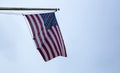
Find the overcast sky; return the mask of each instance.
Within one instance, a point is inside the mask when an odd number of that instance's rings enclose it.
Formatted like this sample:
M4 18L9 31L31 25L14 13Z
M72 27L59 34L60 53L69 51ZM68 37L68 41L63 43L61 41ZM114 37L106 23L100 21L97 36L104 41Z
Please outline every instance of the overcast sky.
M56 12L56 16L64 39L68 56L67 58L62 57L58 57L48 62L44 62L44 61L41 56L37 50L31 35L30 30L28 27L24 18L22 15L16 15L12 12L8 13L0 12L0 73L120 73L120 1L118 0L0 0L0 7L46 7L57 8L57 7L61 9L60 11Z

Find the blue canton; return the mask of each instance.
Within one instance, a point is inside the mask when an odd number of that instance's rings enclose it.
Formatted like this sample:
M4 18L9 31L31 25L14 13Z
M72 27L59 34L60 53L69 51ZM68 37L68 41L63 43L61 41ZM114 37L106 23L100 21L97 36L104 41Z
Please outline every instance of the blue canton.
M52 26L58 25L55 15L55 13L46 13L44 14L40 14L42 18L46 29L51 29Z

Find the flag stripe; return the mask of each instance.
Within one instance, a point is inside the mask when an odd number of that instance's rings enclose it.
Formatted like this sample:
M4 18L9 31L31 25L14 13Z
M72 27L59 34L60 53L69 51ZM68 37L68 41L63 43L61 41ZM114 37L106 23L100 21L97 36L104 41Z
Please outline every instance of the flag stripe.
M38 24L37 25L37 21L34 16L35 15L30 15L32 19L34 24L35 24L36 32L37 36L40 36L40 40L42 43L42 38L40 34L40 30Z
M62 49L61 48L62 52L62 55L65 56L63 43L62 42L60 34L57 26L56 27L56 31L57 31L60 42Z
M31 29L32 29L33 37L35 36L35 31L33 27L32 23L28 15L25 15L27 19L29 22Z
M63 47L61 41L59 33L57 29L57 27L56 25L55 30L56 30L59 42L61 48L62 56L64 55Z
M57 29L59 30L62 41L64 48L65 57L67 57L66 49L65 45L62 34L60 30L60 28Z
M43 47L40 42L38 37L36 37L35 39L35 43L36 42L38 46L37 49L40 51L42 51L43 54L41 55L44 55L44 56L42 56L44 59L44 57L45 55L45 59L46 60L48 60L49 54L48 56L48 52L45 47L43 50ZM40 52L40 53L41 53L42 52Z
M48 42L49 38L48 39L46 33L47 33L44 26L44 23L40 15L36 15L38 19L41 26L41 30L42 28L44 38L47 38L43 40L45 40L44 44L48 47L46 48L50 50L49 52L52 59L53 58L55 57L55 53L53 51L52 44L51 46L49 40ZM51 54L52 54L52 55L51 56Z
M33 35L34 33L33 37L34 37L38 36L36 27L32 18L30 17L32 16L27 16L29 20L29 21L31 24L31 28L34 28L32 30L34 31Z
M50 50L51 50L53 57L57 56L55 49L55 48L52 42L47 34L48 32L45 30L44 23L41 17L40 16L37 18L40 18L40 22L43 29L43 35L45 39L46 37L45 41L46 39L46 44L48 45Z
M47 41L48 45L49 43L50 48L53 52L53 57L56 57L57 56L57 52L54 45L53 45L52 41L48 35L48 33L45 29L44 27L44 23L45 22L41 21L42 22L41 26L42 26L44 30L43 29L44 37L46 37ZM42 21L42 18L41 19Z
M40 36L41 40L41 42L44 44L42 44L45 49L46 53L47 51L48 59L51 60L49 59L53 57L50 49L48 48L50 48L47 43L46 45L46 41L43 40L45 40L41 29L42 28L39 20L37 16L37 15L32 16L34 17L34 21L35 21L38 28L39 33L38 36Z
M45 50L45 49L42 48L40 40L38 37L38 34L35 33L38 33L36 28L34 24L35 24L31 16L29 15L28 17L30 21L30 22L32 25L32 27L34 31L35 36L33 37L37 39L36 41L37 41L39 46L37 48L43 49L42 50L42 51L44 54L46 58L47 61L48 58L47 57L48 55Z
M57 28L59 35L61 42L63 49L64 56L66 56L65 50L64 41L63 42L62 37L59 27L57 25Z
M55 57L55 54L53 49L51 45L48 40L49 39L45 39L46 42L45 45L48 45L50 50L51 50L52 56Z
M57 51L55 50L55 46L54 46L52 41L48 35L46 35L46 38L48 42L46 42L50 45L48 46L51 46L52 51L53 49L53 54L54 54L56 58L57 54ZM48 34L48 33L47 32L47 34Z
M51 51L53 50L48 49L51 47L47 45L49 44L46 44L46 42L42 40L44 40L44 37L42 33L41 32L42 32L41 27L40 23L39 22L37 17L36 16L35 14L34 16L34 20L35 18L34 22L35 21L38 27L38 30L41 31L40 33L41 41L41 42L45 43L43 45L48 55L49 59L54 57L52 56Z
M36 37L37 42L38 41L38 43L40 46L39 47L42 51L44 53L45 56L47 61L49 59L49 54L47 49L45 47L43 47L43 44L41 44L40 39L38 37ZM40 44L41 44L41 45Z
M30 17L36 29L36 34L38 35L40 32L36 21L33 15L30 15Z
M49 61L52 57L53 59L53 52L50 48L46 41L45 39L44 45L43 43L44 47L46 47L47 51L48 50L50 58L49 57Z
M66 50L64 42L62 35L62 34L59 27L58 28L59 32L61 37L64 48L64 51L66 58L67 56Z
M47 53L48 54L49 54L48 50L44 44L42 44L43 47ZM49 56L51 55L48 55L48 59L49 61L51 57ZM47 59L46 60L47 62Z
M38 26L38 27L40 34L38 34L41 38L41 42L44 42L44 38L43 34L42 27L39 20L37 16L37 14L35 14L34 17Z
M53 52L53 51L50 47L52 47L48 44L50 43L47 44L44 44L46 42L43 42L43 47L45 45L46 45L44 48L44 49L47 54L49 60L50 58L49 57L51 54L52 53L48 50L51 50ZM37 25L35 18L34 20L34 17L32 17L35 23L32 24L36 24L36 27L38 27L38 23ZM49 45L49 47L51 49L46 48L47 45ZM39 28L36 29L39 31ZM47 41L48 42L48 40L44 40ZM42 40L39 41L41 42ZM52 52L53 55L54 57L54 55ZM41 36L39 37L41 38ZM38 33L38 32L37 31L37 33ZM38 36L39 36L39 35L38 34ZM48 52L48 51L49 51L50 52ZM52 57L51 56L51 58L52 58Z
M27 19L29 23L32 30L34 40L36 44L38 50L42 56L44 60L44 61L48 61L58 56L62 56L67 57L66 50L64 43L64 41L62 35L60 31L60 29L56 20L55 15L54 13L47 13L43 14L35 14L25 15L25 16Z
M52 31L51 33L51 30L48 30L48 35L50 38L52 42L55 47L55 49L57 53L57 55L60 55L60 51L57 49L59 49L57 44L55 40L55 36L54 38Z
M54 33L55 37L57 41L57 43L59 46L60 47L58 48L62 48L60 42L58 35L57 31L56 33L57 29L56 31L55 27L52 27L53 30L52 30ZM62 56L62 50L60 49L60 52Z
M40 15L36 15L40 23L43 34L44 38L46 36L46 32L43 19L42 18Z
M42 56L45 61L47 60L44 54L40 48L39 49L39 45L36 39L34 39L35 42L38 50Z
M57 49L59 53L60 56L61 54L59 47L60 49L60 47L58 43L58 39L57 41L56 36L53 30L54 27L52 27L52 28L49 32L49 33L51 36L51 37L53 40Z

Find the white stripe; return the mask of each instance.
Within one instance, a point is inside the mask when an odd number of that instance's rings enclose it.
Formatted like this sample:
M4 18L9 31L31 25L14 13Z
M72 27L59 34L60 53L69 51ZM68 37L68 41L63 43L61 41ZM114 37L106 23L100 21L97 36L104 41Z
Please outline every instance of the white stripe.
M42 51L44 55L46 60L48 60L48 58L47 54L43 48L40 41L39 37L36 37L37 40L41 50L42 50Z
M54 28L56 27L54 27L52 28L56 36L60 47L61 53L63 56L62 48L62 44L61 46L60 40L58 36L59 36L56 31L58 31Z
M38 35L36 37L36 38L38 42L40 48L45 56L46 60L48 60L47 54L46 53L42 46L39 38ZM33 29L35 30L35 34L37 34L37 28L36 30L35 24L31 16L28 15L29 18L32 23Z
M28 15L28 17L30 20L32 24L33 28L35 32L35 34L37 34L37 30L34 22L31 16Z
M54 46L52 42L48 36L47 34L46 37L49 43L52 48L51 48L53 51L55 55L56 57L57 55L57 53Z
M41 18L42 25L45 35L45 36L48 41L48 42L52 48L51 48L53 51L56 57L57 55L57 53L53 44L49 37L48 37L46 29L45 31L45 26L42 18L39 14L40 20Z
M43 29L44 34L45 32L45 36L46 34L47 36L46 31L43 19L42 18L40 15L38 15L41 20L42 24L41 25L43 26L41 26Z
M63 56L65 56L65 50L64 46L61 35L60 36L60 31L58 26L56 26L60 37L61 45L62 43L62 48Z
M52 52L51 52L50 48L46 42L45 40L44 44L48 51L50 55L50 59L53 58Z
M51 33L53 32L50 30L48 30L48 31L52 38L57 48L56 48L58 51L60 55L60 50L58 46L58 44L53 34L55 32Z
M47 40L49 39L45 36L47 36L46 31L44 24L44 22L41 16L39 14L38 16L40 19L42 24L41 25L43 29L42 33L43 31L45 34L44 38L47 38ZM47 43L45 41L43 42L47 49L50 55L50 58L53 58L52 52L51 52L50 48ZM54 47L51 48L52 50L53 48Z
M40 35L42 39L42 42L44 42L44 39L43 34L41 28L41 26L39 25L41 25L38 20L36 16L34 15L32 16L35 18L37 25L39 29Z

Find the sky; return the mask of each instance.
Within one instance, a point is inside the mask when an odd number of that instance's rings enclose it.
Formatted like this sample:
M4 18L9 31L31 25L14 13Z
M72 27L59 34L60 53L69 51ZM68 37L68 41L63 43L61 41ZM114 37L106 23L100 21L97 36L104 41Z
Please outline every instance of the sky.
M16 0L0 0L0 7L34 7L43 8L41 7L48 8L60 8L60 11L56 12L56 16L63 36L65 43L68 56L67 58L62 57L58 57L48 62L44 62L44 61L36 48L36 47L31 35L30 30L24 18L21 14L17 14L14 12L6 12L0 11L0 73L120 73L120 1L118 0ZM46 12L48 11L43 11Z

